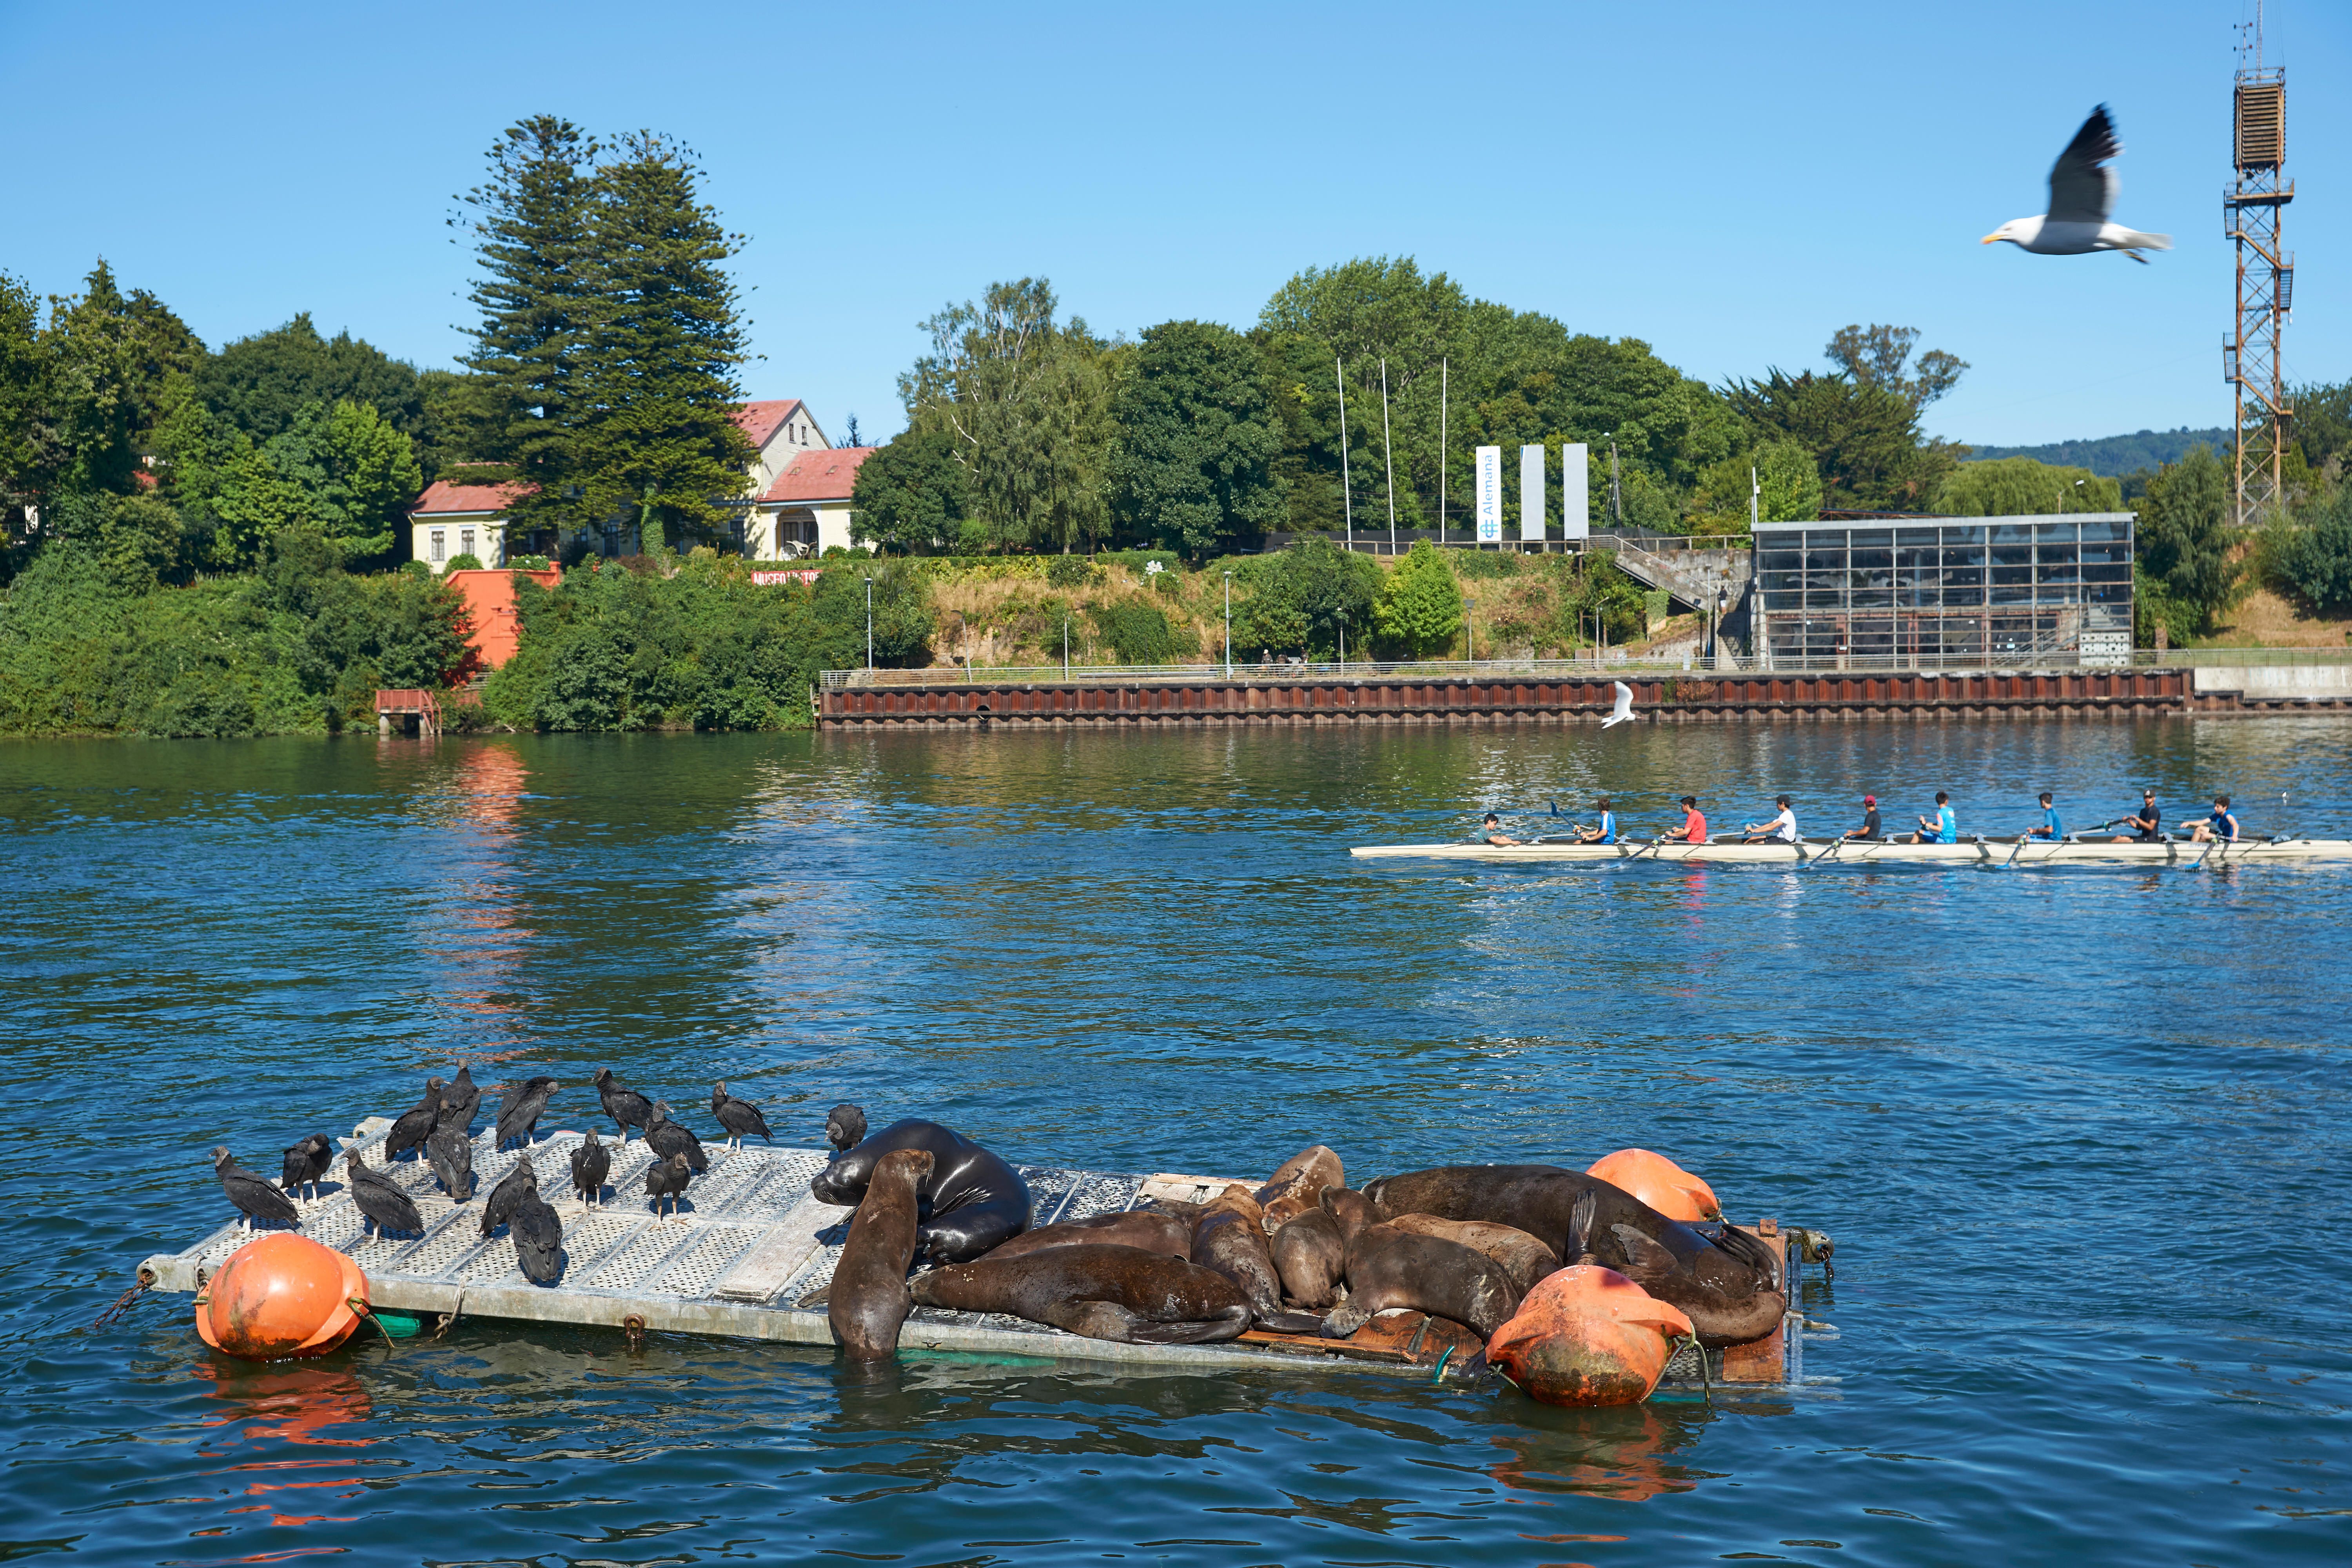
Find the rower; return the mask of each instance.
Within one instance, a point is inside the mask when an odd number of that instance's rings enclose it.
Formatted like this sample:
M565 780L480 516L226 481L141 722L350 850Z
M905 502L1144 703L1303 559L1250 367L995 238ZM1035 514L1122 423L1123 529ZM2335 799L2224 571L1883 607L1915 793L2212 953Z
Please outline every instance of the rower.
M1938 791L1935 797L1937 810L1933 818L1923 816L1916 819L1919 825L1918 830L1908 837L1907 842L1916 845L1934 844L1958 844L1956 816L1948 802L1948 792Z
M1691 844L1705 844L1709 840L1706 818L1699 811L1696 797L1685 795L1678 803L1684 811L1685 820L1679 830L1666 837Z
M1496 847L1514 847L1520 842L1501 833L1497 814L1491 811L1485 815L1482 829L1485 842Z
M2137 813L2124 819L2124 824L2131 832L2114 839L2118 843L2134 842L2152 843L2163 841L2161 815L2152 789L2144 789L2142 805Z
M1766 823L1744 825L1745 843L1781 842L1794 845L1799 841L1797 826L1788 795L1775 796L1777 815Z
M2042 808L2043 817L2042 825L2030 830L2025 837L2060 842L2064 837L2062 822L2054 807L2053 792L2045 791L2039 795L2039 803Z
M2184 822L2181 826L2191 830L2193 842L2236 842L2240 835L2239 824L2230 809L2230 797L2225 795L2217 795L2213 799L2212 810L2207 819Z
M1596 826L1588 827L1580 826L1576 829L1576 836L1580 842L1593 844L1614 844L1616 840L1616 826L1609 799L1603 796L1595 803L1600 818Z
M1879 807L1874 795L1865 795L1863 800L1864 818L1862 826L1841 836L1843 839L1852 841L1878 842L1882 837Z

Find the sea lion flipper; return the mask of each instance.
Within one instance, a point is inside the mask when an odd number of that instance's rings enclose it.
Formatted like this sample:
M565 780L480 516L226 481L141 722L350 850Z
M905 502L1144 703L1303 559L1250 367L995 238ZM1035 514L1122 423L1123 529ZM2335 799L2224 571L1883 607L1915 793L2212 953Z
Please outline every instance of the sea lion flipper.
M1314 1335L1322 1331L1328 1321L1323 1315L1312 1311L1296 1310L1284 1310L1269 1313L1255 1313L1254 1326L1272 1332L1290 1334Z
M827 1305L829 1300L832 1286L829 1281L800 1297L796 1304L799 1308L809 1308Z
M1619 1224L1609 1227L1624 1252L1626 1260L1625 1274L1638 1283L1670 1274L1676 1268L1677 1261L1674 1254L1653 1237L1629 1226Z
M1590 1256L1591 1233L1597 1213L1597 1193L1588 1186L1580 1194L1573 1205L1570 1226L1565 1238L1564 1256L1569 1259L1580 1261Z
M1323 1319L1320 1331L1324 1337L1341 1339L1349 1337L1374 1315L1370 1308L1350 1303L1339 1306Z

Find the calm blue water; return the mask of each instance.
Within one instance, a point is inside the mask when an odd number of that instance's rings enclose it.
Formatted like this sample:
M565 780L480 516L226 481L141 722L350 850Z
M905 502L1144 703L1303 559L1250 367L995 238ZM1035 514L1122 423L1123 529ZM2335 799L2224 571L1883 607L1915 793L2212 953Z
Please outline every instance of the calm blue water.
M68 1550L100 1562L406 1561L1340 1563L2258 1563L2352 1562L2352 1296L2343 1259L2352 871L2040 872L1465 868L1349 862L1347 844L1454 836L1479 809L1610 787L1631 826L1695 789L1720 823L1760 816L1779 788L1820 828L1868 786L1904 821L1948 786L1967 831L2015 827L2046 785L2078 821L2119 815L2152 780L2176 819L2215 787L2235 792L2250 826L2352 835L2352 724L2262 721L1044 736L16 744L0 748L0 998L16 1138L0 1175L6 1428L0 1556ZM458 1052L583 1084L600 1063L699 1110L715 1078L761 1101L785 1140L812 1143L834 1101L940 1118L1019 1159L1111 1168L1259 1173L1313 1140L1339 1149L1353 1177L1461 1159L1586 1162L1627 1143L1660 1148L1709 1178L1732 1211L1827 1227L1842 1247L1833 1290L1810 1270L1805 1385L1596 1413L1360 1376L1181 1378L914 1361L865 1378L809 1350L461 1323L447 1340L260 1369L216 1359L194 1336L185 1298L148 1298L119 1329L82 1331L147 1253L181 1247L225 1216L205 1152L223 1141L259 1169L299 1135L398 1108Z

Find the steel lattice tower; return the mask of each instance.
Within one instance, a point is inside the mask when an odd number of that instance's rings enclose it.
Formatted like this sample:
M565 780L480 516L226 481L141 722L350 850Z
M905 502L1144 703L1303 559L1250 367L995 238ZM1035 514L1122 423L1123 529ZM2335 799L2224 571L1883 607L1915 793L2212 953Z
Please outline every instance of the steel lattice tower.
M2282 208L2294 198L2294 184L2284 176L2284 70L2263 66L2259 10L2249 49L2242 47L2234 91L2234 179L2224 194L2225 231L2236 249L2236 303L2233 333L2225 342L2225 378L2233 387L2235 437L2233 484L2234 520L2242 526L2252 524L2284 501L2281 466L2284 448L2292 437L2292 416L2282 353L2283 328L2291 310L2294 266L2281 244Z

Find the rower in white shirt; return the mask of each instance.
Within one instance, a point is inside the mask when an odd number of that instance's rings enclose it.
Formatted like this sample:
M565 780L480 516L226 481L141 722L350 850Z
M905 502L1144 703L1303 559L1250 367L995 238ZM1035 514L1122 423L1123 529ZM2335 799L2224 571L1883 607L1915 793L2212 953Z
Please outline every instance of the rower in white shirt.
M1777 815L1765 823L1744 825L1745 843L1780 842L1793 844L1798 842L1798 828L1790 805L1790 797L1781 794L1776 797Z

